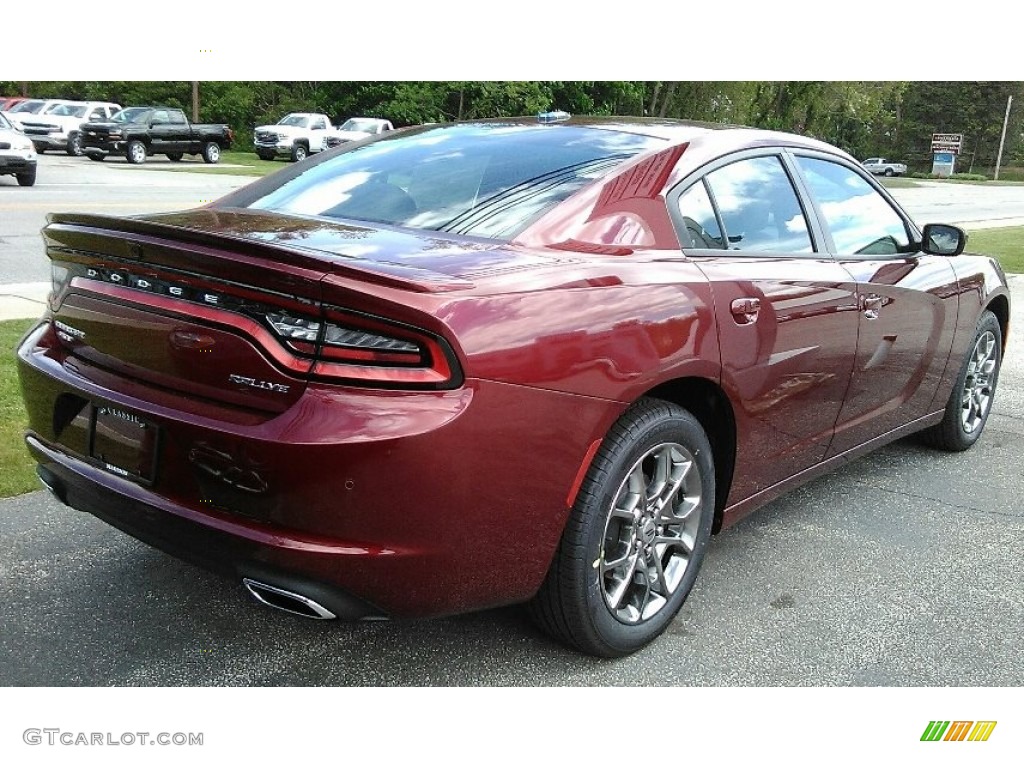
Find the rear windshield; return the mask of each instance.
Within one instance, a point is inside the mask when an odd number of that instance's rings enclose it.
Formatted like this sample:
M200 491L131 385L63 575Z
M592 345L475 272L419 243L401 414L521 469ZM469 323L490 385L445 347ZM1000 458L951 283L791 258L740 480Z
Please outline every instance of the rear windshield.
M461 124L449 126L433 126L406 131L345 151L309 168L251 203L249 208L370 222L504 239L512 237L540 214L633 155L664 144L660 138L586 127L495 124Z

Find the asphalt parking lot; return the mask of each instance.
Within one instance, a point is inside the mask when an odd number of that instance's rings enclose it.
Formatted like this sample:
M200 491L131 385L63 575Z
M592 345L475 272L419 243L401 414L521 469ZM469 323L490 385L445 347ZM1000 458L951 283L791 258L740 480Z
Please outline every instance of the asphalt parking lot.
M0 502L0 686L110 685L391 685L1024 686L1024 587L1018 554L1024 549L1022 454L1024 405L1024 277L1015 277L1013 330L992 414L983 439L966 454L940 454L908 440L898 442L785 496L714 538L695 590L668 632L644 651L619 661L597 661L565 650L537 632L517 607L440 620L351 624L306 621L255 605L238 582L186 565L38 492ZM164 186L148 185L145 203L159 209ZM0 196L0 206L24 204Z

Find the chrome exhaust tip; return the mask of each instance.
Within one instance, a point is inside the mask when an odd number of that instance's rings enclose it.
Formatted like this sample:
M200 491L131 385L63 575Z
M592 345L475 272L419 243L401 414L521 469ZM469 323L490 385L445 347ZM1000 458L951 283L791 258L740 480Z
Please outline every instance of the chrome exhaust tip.
M328 620L337 618L335 614L317 602L300 594L273 586L247 578L242 578L243 584L252 596L261 603L270 607L307 618L321 620Z

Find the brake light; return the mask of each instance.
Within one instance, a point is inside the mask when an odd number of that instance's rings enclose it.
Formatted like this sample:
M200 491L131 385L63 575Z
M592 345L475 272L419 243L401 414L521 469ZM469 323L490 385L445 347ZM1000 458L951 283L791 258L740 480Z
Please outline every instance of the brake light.
M310 374L317 377L388 386L409 386L435 389L456 387L460 382L453 353L443 339L418 329L338 308L326 308L326 318L320 319L277 311L265 313L266 322L285 345L296 353L317 358Z

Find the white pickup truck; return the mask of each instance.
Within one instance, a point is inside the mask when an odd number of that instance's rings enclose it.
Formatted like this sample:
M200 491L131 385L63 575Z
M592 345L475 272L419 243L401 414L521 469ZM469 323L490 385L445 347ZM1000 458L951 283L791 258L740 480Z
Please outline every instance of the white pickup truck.
M273 125L257 126L254 131L254 144L256 153L262 160L272 160L279 155L287 155L294 161L301 161L309 155L328 148L328 137L335 135L337 131L326 115L318 113L290 113Z
M884 158L875 157L866 159L862 164L870 173L890 177L903 175L907 173L907 164L891 162Z

